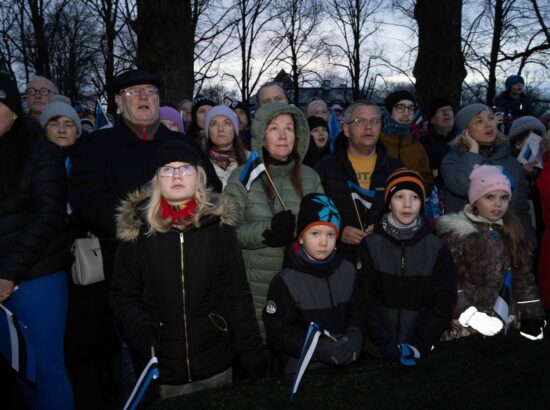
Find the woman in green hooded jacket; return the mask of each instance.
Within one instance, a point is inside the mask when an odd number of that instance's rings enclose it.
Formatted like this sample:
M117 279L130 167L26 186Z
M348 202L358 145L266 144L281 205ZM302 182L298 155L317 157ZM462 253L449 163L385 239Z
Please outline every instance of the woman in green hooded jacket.
M230 176L224 194L230 196L236 204L238 209L237 234L245 262L247 276L253 298L256 315L262 336L265 341L265 331L262 320L262 310L265 305L268 288L273 276L282 269L285 246L295 238L295 216L298 212L301 199L305 195L312 192L324 192L318 175L314 170L301 163L307 151L310 135L307 121L303 113L296 107L282 103L271 103L258 110L252 124L252 149L256 151L264 164L271 179L264 173L252 183L249 191L240 180L245 165L238 167Z

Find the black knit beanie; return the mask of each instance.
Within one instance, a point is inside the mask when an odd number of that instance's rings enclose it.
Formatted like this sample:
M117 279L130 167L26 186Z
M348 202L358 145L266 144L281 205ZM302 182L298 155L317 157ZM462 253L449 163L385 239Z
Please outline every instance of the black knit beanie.
M416 104L416 98L409 92L405 90L398 90L388 95L384 101L384 104L386 109L390 115L394 106L401 100L409 100Z
M199 166L203 166L200 156L189 144L179 141L171 141L164 144L155 152L151 165L151 171L153 175L157 172L158 168L172 162L181 162L190 164L196 167Z
M327 129L328 131L328 123L322 118L315 116L311 116L307 118L307 119L310 131L317 127L323 127Z
M18 116L23 113L21 101L21 96L16 83L14 82L8 74L4 73L0 73L0 103L5 105L13 112Z

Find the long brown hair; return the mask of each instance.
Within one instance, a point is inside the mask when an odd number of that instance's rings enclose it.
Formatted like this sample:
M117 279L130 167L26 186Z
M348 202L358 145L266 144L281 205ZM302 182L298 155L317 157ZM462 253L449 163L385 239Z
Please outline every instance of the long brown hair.
M301 162L300 157L297 151L297 141L296 141L293 148L292 152L289 156L289 160L294 160L294 166L289 176L294 190L298 195L300 199L303 197L303 188L301 178ZM266 194L270 201L275 201L275 193L272 185L265 174L262 176ZM273 160L264 148L264 157L263 155L264 163L267 171L271 176L270 169L270 164Z
M241 140L240 136L234 132L234 135L232 143L233 150L235 151L237 157L237 161L239 165L246 163L247 159L243 142ZM214 144L210 138L207 138L204 145L204 149L205 153L209 156L211 151L214 146Z

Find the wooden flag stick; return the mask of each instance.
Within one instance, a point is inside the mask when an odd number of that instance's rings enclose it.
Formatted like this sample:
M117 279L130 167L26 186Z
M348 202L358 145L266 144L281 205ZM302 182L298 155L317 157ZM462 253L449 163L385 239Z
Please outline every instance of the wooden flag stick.
M355 209L356 215L358 219L359 223L360 226L362 231L366 231L365 230L362 224L362 223L358 209L356 202L356 201L352 196L352 201Z
M272 186L275 193L283 209L284 210L286 211L287 209L284 202L283 201L278 192L273 181L268 172L266 168L265 171L265 173L269 181Z

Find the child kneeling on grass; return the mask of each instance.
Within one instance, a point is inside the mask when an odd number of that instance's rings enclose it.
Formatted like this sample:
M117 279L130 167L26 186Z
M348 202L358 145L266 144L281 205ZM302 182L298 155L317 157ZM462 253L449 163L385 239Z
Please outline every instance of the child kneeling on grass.
M368 328L367 336L374 346L371 353L407 366L414 366L420 358L430 351L433 345L450 322L456 297L455 269L450 251L440 239L431 232L422 217L425 199L424 182L418 172L402 168L393 172L386 181L385 196L386 207L390 210L375 227L373 233L365 238L360 247L360 256L366 272L366 291Z
M340 225L340 214L331 199L324 195L316 193L306 194L302 200L297 220L298 239L287 250L285 268L272 279L263 313L263 319L267 333L267 342L278 358L279 366L278 372L291 373L295 371L300 354L310 323L315 322L330 333L336 340L321 335L313 357L311 367L320 367L324 365L345 365L356 361L361 354L363 345L363 330L364 310L361 304L360 287L358 283L358 275L353 264L341 258L335 251Z

